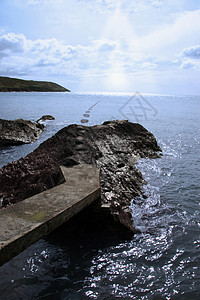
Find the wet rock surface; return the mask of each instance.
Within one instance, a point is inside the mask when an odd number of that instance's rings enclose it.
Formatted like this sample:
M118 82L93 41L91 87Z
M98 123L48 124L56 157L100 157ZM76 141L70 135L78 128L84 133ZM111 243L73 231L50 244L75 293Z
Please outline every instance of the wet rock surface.
M13 120L8 120L0 119L0 146L10 146L24 144L35 142L42 133L43 133L44 129L44 125L42 124L37 123L21 119Z
M37 123L44 122L48 120L55 120L55 117L54 117L50 115L43 115L41 118L36 121Z
M0 169L0 197L1 205L3 206L20 201L32 195L54 186L62 182L63 178L60 170L59 165L63 165L69 167L81 163L91 164L100 168L101 192L101 201L111 212L115 219L119 221L131 230L135 232L129 207L131 201L134 197L142 195L142 191L141 187L145 183L141 173L135 166L139 158L157 158L161 156L161 150L156 141L155 137L142 126L138 124L125 121L109 121L99 125L90 127L74 124L64 128L52 137L44 142L33 152L18 161L7 165Z

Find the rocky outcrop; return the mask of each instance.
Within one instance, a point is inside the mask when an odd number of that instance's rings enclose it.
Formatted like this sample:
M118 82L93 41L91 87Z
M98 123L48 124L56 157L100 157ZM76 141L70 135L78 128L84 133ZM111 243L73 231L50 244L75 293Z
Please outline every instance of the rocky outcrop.
M24 144L35 142L42 133L44 129L44 125L37 123L21 119L13 120L8 120L0 119L0 146L10 146Z
M55 135L43 143L33 152L24 158L3 167L0 171L0 199L3 206L22 200L29 196L53 186L62 181L59 168L60 164L68 167L81 163L91 164L100 168L100 176L102 192L101 196L101 200L104 205L110 208L111 214L124 225L133 231L135 231L132 220L131 213L129 208L132 198L143 194L141 187L145 183L141 173L135 166L136 163L140 157L145 158L145 157L154 158L160 157L161 150L156 141L152 133L148 132L143 126L125 121L110 121L97 126L89 127L78 125L71 125L62 129Z
M54 117L50 115L44 115L35 122L39 123L44 122L48 120L55 120L55 117Z

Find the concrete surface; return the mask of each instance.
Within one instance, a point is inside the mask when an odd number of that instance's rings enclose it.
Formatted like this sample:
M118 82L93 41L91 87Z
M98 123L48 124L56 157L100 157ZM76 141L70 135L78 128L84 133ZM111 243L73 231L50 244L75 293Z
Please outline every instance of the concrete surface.
M52 231L61 225L79 212L94 201L100 198L101 193L100 188L99 170L93 166L87 165L78 165L71 168L60 167L65 177L66 182L53 188L8 207L0 210L0 265L2 265L13 257L21 252L32 244Z

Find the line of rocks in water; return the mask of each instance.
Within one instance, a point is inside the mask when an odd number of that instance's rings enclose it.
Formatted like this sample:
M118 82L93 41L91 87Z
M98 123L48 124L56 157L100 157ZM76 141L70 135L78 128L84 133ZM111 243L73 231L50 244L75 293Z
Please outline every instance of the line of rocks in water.
M135 233L131 212L129 207L131 201L134 197L142 195L142 186L145 182L140 171L135 166L139 158L157 158L161 156L161 150L154 136L141 125L124 121L111 121L105 122L101 125L89 127L75 124L65 127L49 139L44 142L34 151L25 157L15 162L9 164L0 169L0 199L2 207L15 203L42 191L62 183L64 179L59 166L62 165L68 167L81 163L96 165L100 170L101 190L101 202L109 206L111 213L115 219L119 221Z
M88 111L87 109L83 115L84 119L80 119L82 120L80 121L82 124L87 123L89 122L90 114L93 109L96 105L102 101L103 100L100 100L98 101L88 108Z

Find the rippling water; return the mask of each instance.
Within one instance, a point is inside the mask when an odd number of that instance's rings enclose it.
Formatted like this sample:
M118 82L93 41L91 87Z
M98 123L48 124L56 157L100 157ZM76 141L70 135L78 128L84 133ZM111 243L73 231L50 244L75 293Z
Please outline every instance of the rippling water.
M154 160L144 159L139 160L138 166L147 182L144 188L146 199L134 198L131 206L133 213L134 225L142 232L130 238L121 232L115 232L108 226L104 226L104 220L94 217L90 219L83 213L79 218L77 222L66 224L44 239L39 241L15 258L0 268L0 291L1 299L160 299L200 299L200 186L199 182L200 142L200 126L199 122L200 108L200 97L166 96L143 95L144 98L136 98L130 99L133 95L98 95L18 93L0 94L1 118L13 119L18 118L37 119L43 114L52 114L57 120L48 123L44 135L34 144L8 148L4 148L0 153L0 161L2 165L30 152L44 140L61 128L71 123L81 123L86 111L90 111L88 119L88 125L98 124L106 120L128 118L132 122L138 121L155 135L163 151L163 158ZM142 102L146 109L139 112L137 108Z

